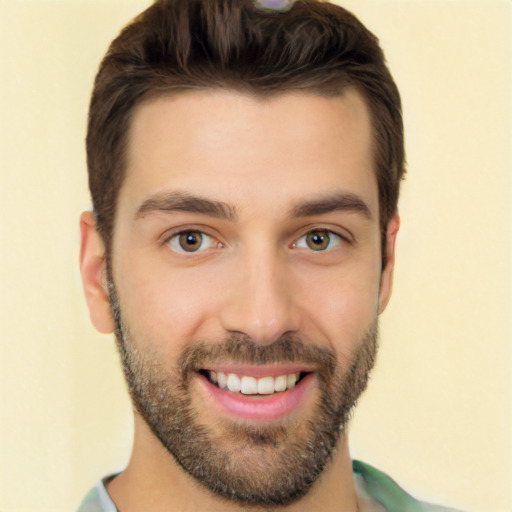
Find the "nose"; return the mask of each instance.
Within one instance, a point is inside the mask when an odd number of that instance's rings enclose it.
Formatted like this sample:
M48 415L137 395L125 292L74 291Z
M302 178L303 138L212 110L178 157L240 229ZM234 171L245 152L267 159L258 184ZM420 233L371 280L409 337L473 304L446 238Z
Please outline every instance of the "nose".
M277 254L269 253L260 252L249 257L243 258L233 270L229 284L224 291L225 297L221 313L221 319L224 329L229 332L248 335L256 344L269 345L285 334L298 331L300 323L300 316L294 294L293 280L290 271Z

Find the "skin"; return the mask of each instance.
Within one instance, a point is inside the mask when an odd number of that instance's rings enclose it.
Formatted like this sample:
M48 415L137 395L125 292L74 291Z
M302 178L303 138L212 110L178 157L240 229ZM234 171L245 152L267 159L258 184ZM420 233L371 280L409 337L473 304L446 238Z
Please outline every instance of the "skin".
M342 96L327 98L305 93L289 93L263 100L231 91L197 91L150 99L136 107L129 136L126 178L120 191L111 254L112 273L124 317L141 351L157 353L163 364L170 369L184 349L195 341L221 340L229 333L243 333L260 345L269 345L284 334L299 334L318 347L332 349L345 364L368 329L385 308L391 293L395 242L399 224L398 214L391 219L387 231L387 265L381 268L378 192L371 151L371 126L368 110L359 93L349 89ZM122 512L141 510L242 510L247 509L221 499L202 487L178 466L136 411L132 457L125 471L108 486L110 494ZM111 333L114 327L106 285L104 245L96 230L93 215L86 211L81 218L81 271L92 322L100 332ZM358 510L346 432L341 438L331 461L305 497L281 510ZM155 200L178 192L225 203L237 218L221 218L205 213L154 210ZM289 214L301 204L349 194L361 201L367 211L352 207L300 216ZM220 413L224 421L240 421L219 410L195 378L190 391L195 410L213 430ZM176 233L186 228L210 235L200 252L181 252ZM326 250L315 251L308 247L305 236L315 228L338 234ZM301 422L311 417L318 390L314 382L291 416Z

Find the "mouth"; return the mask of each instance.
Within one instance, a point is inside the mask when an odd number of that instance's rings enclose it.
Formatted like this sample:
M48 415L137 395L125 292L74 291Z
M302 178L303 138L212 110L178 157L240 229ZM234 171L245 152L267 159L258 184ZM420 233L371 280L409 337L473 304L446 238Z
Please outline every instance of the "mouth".
M232 393L239 393L248 396L268 396L278 393L282 393L292 389L304 379L308 374L308 372L301 372L285 373L274 376L270 375L258 377L231 372L208 370L201 370L200 374L207 378L210 383L222 390L226 390Z
M298 368L230 367L225 368L203 369L198 372L203 390L206 394L206 402L214 408L216 413L222 412L232 418L243 420L272 421L283 419L304 406L313 391L316 380L315 373Z

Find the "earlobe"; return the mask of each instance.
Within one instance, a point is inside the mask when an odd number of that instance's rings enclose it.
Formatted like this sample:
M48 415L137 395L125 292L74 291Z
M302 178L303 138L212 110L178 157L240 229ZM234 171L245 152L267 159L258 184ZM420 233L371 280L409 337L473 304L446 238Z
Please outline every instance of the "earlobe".
M388 224L386 235L386 264L382 272L381 277L380 290L379 295L378 314L382 313L385 309L391 296L395 261L395 252L396 240L400 225L400 218L398 213L395 214Z
M84 292L89 310L92 323L99 332L106 333L112 333L115 327L110 308L108 293L108 285L106 277L106 266L105 249L103 241L96 228L95 216L92 212L88 211L81 214L80 221L81 246L80 253L80 269Z

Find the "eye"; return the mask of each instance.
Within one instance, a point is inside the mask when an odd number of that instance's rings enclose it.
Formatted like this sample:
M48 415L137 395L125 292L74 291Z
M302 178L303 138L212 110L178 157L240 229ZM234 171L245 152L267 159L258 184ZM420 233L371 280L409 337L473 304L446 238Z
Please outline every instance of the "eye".
M184 253L182 252L190 253L199 252L215 246L219 246L220 244L214 240L214 238L200 231L194 230L188 230L177 233L169 238L168 242L174 251Z
M342 238L338 235L328 230L319 230L321 229L311 231L301 237L294 243L294 247L297 248L309 249L317 252L331 250L341 245Z

